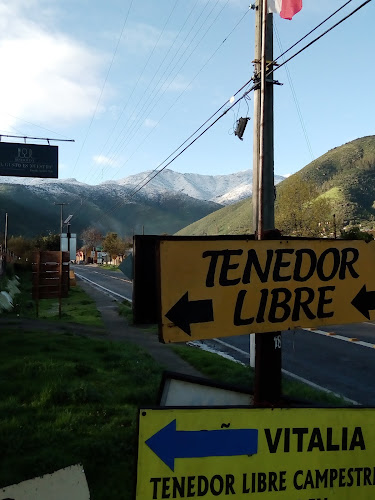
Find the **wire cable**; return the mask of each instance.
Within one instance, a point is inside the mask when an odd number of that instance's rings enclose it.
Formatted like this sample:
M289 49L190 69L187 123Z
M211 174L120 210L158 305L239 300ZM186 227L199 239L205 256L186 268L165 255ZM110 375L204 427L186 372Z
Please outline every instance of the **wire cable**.
M153 175L148 174L147 179L144 180L143 184L139 183L127 197L109 211L103 214L98 221L99 223L107 214L107 216L120 206L122 206L127 200L131 198L142 189L180 156L211 128L214 125L234 107L239 101L245 97L259 85L256 83L241 96L209 125L196 137L160 169L158 168L167 160L165 160L153 171ZM341 24L352 16L366 5L373 0L367 0L346 16L332 26L323 33L317 37L291 56L281 64L267 72L266 76L269 76L303 52L312 45L318 41L324 36ZM242 87L242 89L249 84L251 80ZM241 90L238 90L236 94L237 95ZM194 132L190 137L195 136ZM169 158L175 153L173 153L167 158ZM220 109L227 104L226 102ZM176 151L180 149L182 145L176 150ZM183 143L184 145L189 139ZM201 130L202 125L198 130ZM218 113L216 112L213 116L214 116Z
M156 127L169 112L197 77L204 68L215 55L222 45L227 39L245 16L248 11L242 16L240 20L233 29L210 57L203 65L190 82L186 86L173 103L159 120L152 131L150 131L137 147L136 149L126 161L125 163L121 165L114 175L115 177L118 173L131 158L148 137L152 134ZM147 108L139 119L140 123L137 129L135 129L136 125L130 130L123 140L124 144L120 151L123 151L135 136L142 125L144 118L154 110L158 102L156 102L151 109ZM183 64L178 70L178 74L186 64L193 53L212 27L223 10L228 3L228 0L215 18L198 43ZM165 94L174 80L172 80L164 90L159 98ZM149 104L151 106L156 97L155 95L153 99Z
M279 60L281 58L287 53L300 43L315 31L324 24L335 15L353 1L354 0L349 0L330 15L306 34L297 41L286 50L277 57L271 64L273 64Z
M115 123L110 132L105 143L102 148L100 155L102 155L110 139L117 127L142 77L154 53L157 46L163 35L167 25L177 4L177 0L176 1L160 33L158 38L153 47L133 88L127 99L125 104L122 109ZM195 4L191 10L183 26L180 30L168 52L168 54L170 50L174 45L176 40L180 34L187 21L190 17L195 7L199 0L197 0ZM117 136L113 144L109 149L107 156L120 136L123 129L122 129ZM85 181L90 174L95 167L94 164L84 179ZM140 98L134 109L133 113L136 108L141 100ZM206 7L207 3L203 8L200 16ZM159 70L157 70L154 75L153 80L155 76ZM112 156L109 160L113 160ZM129 119L125 122L128 123ZM145 94L146 91L142 93Z
M85 137L83 141L71 174L73 176L75 170L88 137L94 120L101 100L103 95L104 90L118 50L128 19L130 11L132 7L134 0L131 0L124 21L123 25L114 50L110 64L108 68L106 76L102 86L100 94L96 104L95 109L90 121Z
M119 137L122 135L128 124L135 122L128 131L126 135L120 139L120 142L116 145L115 150L112 154L111 159L112 159L121 151L123 151L130 142L141 126L144 117L152 111L156 105L150 111L149 107L158 96L161 90L165 87L159 99L166 93L178 74L186 64L214 23L219 15L229 2L229 0L227 0L219 13L211 24L206 30L204 35L178 69L174 77L166 87L162 80L169 67L167 67L150 94L144 102L138 114L136 114L136 109L142 100L142 99L139 100L131 116L130 116L121 130ZM216 0L216 2L209 12L199 28L194 35L179 58L166 77L164 81L168 81L168 80L180 61L185 55L188 50L217 5L220 0ZM183 42L184 43L192 30L192 27ZM179 49L171 61L175 61L174 60L180 49ZM146 94L150 86L149 84L144 94ZM148 108L144 109L146 105Z
M353 15L361 9L370 2L373 0L367 0L363 3L353 11L339 21L320 35L314 39L309 43L292 56L286 60L276 68L272 70L269 74L273 73L277 69L287 64L288 62L301 53L324 36L334 29ZM281 56L281 54L277 59L267 65L268 67L275 63ZM286 53L290 50L288 50L284 52ZM353 0L348 0L351 1Z
M305 125L303 117L298 100L290 73L288 66L289 65L285 65L285 69L294 101L301 126L310 155L312 160L315 159L311 145ZM276 24L275 26L275 32L279 47L281 51L283 50L281 41L279 33Z
M243 20L250 10L248 8L236 24L223 40L217 48L206 61L203 65L198 71L193 78L187 85L157 123L156 126L160 123L186 91L202 71L213 58L219 50L225 43ZM118 172L121 169L125 166L148 138L154 131L156 129L152 129L144 138L138 145L136 148L114 175L115 176ZM195 131L192 135L188 137L180 147L186 143L197 132L217 114L227 103L226 101L215 113L202 124L200 128ZM236 95L251 82L251 78L247 83L238 90L235 95ZM75 216L77 217L76 212L79 212L82 208L82 203L75 212ZM178 148L174 151L173 151L165 161L166 161L180 148ZM154 168L148 175L151 175L155 170ZM156 169L160 167L160 165L157 166ZM143 178L139 183L143 182ZM87 197L83 200L86 201Z
M115 173L114 176L116 176L119 172L130 160L139 149L154 131L159 124L171 110L186 91L192 84L198 76L213 58L222 46L228 39L238 26L245 17L249 11L248 9L231 31L212 54L192 79L186 86L185 88L158 121L155 126L144 138L138 145L132 153L127 159ZM226 103L221 106L217 112L204 122L203 126L228 103ZM193 136L189 136L189 138L182 144L184 144ZM175 150L170 156L177 151ZM170 159L168 157L166 160Z

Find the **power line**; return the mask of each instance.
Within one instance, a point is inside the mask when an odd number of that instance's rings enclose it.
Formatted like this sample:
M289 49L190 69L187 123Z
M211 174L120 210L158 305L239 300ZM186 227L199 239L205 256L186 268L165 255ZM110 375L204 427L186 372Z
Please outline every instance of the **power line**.
M172 104L158 121L155 126L153 130L150 131L133 152L129 157L114 174L115 177L119 171L124 167L141 146L148 138L153 132L158 125L165 117L175 105L182 96L195 80L198 76L213 58L222 46L227 40L230 36L235 30L247 14L248 14L249 10L247 10L234 27L217 48L211 55L195 75L190 81ZM202 127L226 105L227 103L220 107L218 111L207 120L203 123ZM180 148L177 148L165 161L169 159L170 156ZM184 144L193 136L189 136L189 138L182 144Z
M268 73L267 76L281 67L287 64L291 60L298 55L308 48L320 39L349 18L361 9L370 2L373 0L367 0L363 3L353 11L339 21L320 35L314 39L309 43L297 52L292 56L287 59L281 64L276 68L275 68ZM274 62L278 60L281 56L279 56L276 60L268 64L267 67L271 67Z
M153 175L149 174L144 180L143 184L139 183L127 197L121 203L117 203L111 210L103 214L99 221L105 216L110 214L117 208L125 203L127 199L129 199L142 189L166 168L178 158L184 152L190 147L224 116L231 109L257 87L258 82L249 89L209 125L196 137L159 170L160 165L164 164L166 160L165 160L153 171ZM366 0L357 8L328 29L323 33L310 42L301 49L291 56L281 64L276 67L271 69L266 73L266 77L268 77L280 68L296 57L327 34L352 16L366 5L373 0ZM178 149L167 158L169 158L185 144L192 137L204 126L201 126L198 130L189 137ZM252 81L250 80L234 95L236 95ZM216 116L217 112L211 116ZM225 103L220 109L228 103ZM211 120L207 119L205 123Z
M347 2L340 7L311 30L306 34L298 40L285 51L280 54L271 64L273 64L300 43L320 27L324 24L335 15L353 1L354 0L348 0Z
M160 99L166 92L176 77L176 75L174 78L164 90L160 96L158 101L154 103L153 107L150 109L158 94L162 87L160 87L155 96L151 98L151 102L147 105L149 106L144 112L139 119L140 124L139 124L137 129L135 124L132 129L128 131L128 133L122 141L123 145L121 150L124 150L135 136L142 125L143 120L147 114L149 114L154 110ZM179 74L190 58L214 24L221 13L228 3L229 0L227 1L222 8L206 31L193 50L185 60L181 67L177 70L177 74ZM168 113L190 85L191 85L198 75L208 63L220 48L222 44L215 50L215 52L201 68L195 76L189 83L157 123L158 124ZM151 131L138 146L126 162L127 163L141 145L153 131ZM124 164L116 171L115 175L126 165ZM137 119L147 103L147 100L139 113ZM167 78L168 79L172 71L174 70L176 66L173 67ZM164 75L159 79L158 84L161 80ZM186 50L185 50L181 57L185 54ZM227 39L233 31L227 36Z
M128 10L126 14L124 22L114 50L110 64L108 68L106 76L102 86L100 94L98 99L96 105L95 109L90 121L86 134L79 152L71 174L72 176L76 168L81 155L83 149L85 145L90 131L100 103L108 78L114 62L115 57L116 57L120 42L122 38L127 22L132 5L134 0L131 0Z
M28 124L46 131L51 132L54 134L59 135L66 138L67 137L60 133L59 133L47 128L41 126L37 124L26 120L22 118L11 114L6 112L2 112L5 114L20 121L24 122ZM22 134L21 132L20 132L12 126L10 126L11 128L15 130L19 133Z
M126 102L121 111L103 147L100 154L103 154L105 148L114 132L130 101L145 71L163 35L167 25L175 9L178 0L176 1L161 31L157 40L154 45L140 74L131 92L128 97ZM120 135L123 129L122 129L117 136L114 143L109 150L109 152L113 148L115 143ZM187 19L189 18L196 5L198 1L197 0L193 8L190 12ZM172 48L176 40L181 32L182 28L181 28L172 45ZM85 178L87 178L94 167L94 164ZM134 109L135 110L141 100L140 99ZM158 71L157 69L153 78L154 78ZM204 5L202 12L206 7ZM125 122L128 123L129 119ZM186 20L184 25L186 24Z
M273 62L274 63L282 57L287 53L294 47L315 31L345 7L350 3L352 2L352 0L348 0L344 5L337 9L331 14L327 17L315 27L302 37L290 47L276 58ZM272 65L272 63L269 63L267 67L273 66ZM290 60L286 60L282 65L283 65ZM146 138L153 132L151 131ZM130 157L129 159L126 161L129 161ZM345 20L346 18L342 19ZM367 3L369 2L364 2ZM133 156L134 152L132 155Z
M232 29L226 36L221 43L217 48L206 61L203 65L198 71L193 78L187 85L157 123L157 125L160 123L186 91L202 71L213 58L222 46L226 42L248 13L250 9L247 9L236 24ZM152 129L147 135L140 143L127 160L122 164L120 168L114 175L116 175L118 171L126 165L126 164L138 150L151 134L153 133L154 129ZM190 136L184 142L180 147L184 144L211 119L228 103L226 102L208 119ZM178 148L170 154L165 161L166 161L180 148ZM81 210L82 206L82 202L81 204L76 211ZM239 89L239 90L235 95L242 90L243 90L244 86ZM156 168L160 168L159 164ZM156 170L154 170L150 173L152 173ZM142 180L140 183L144 181Z
M148 97L145 100L137 115L135 115L137 107L141 103L142 99L140 99L134 109L132 114L128 119L122 129L118 137L120 137L122 133L133 118L135 123L128 131L124 138L122 138L115 148L115 150L112 154L111 159L115 157L118 152L124 150L134 136L138 131L142 124L143 118L153 110L157 103L150 109L150 108L160 92L163 88L164 84L162 81L168 69L178 54L183 44L188 37L192 30L203 13L203 9L198 19L194 24L185 38L180 47L172 59L169 65L161 76ZM220 0L216 0L216 2L209 12L199 28L194 35L164 80L168 82L168 80L180 61L181 61L206 22L218 4ZM201 42L213 25L224 8L225 8L229 1L227 0L219 13L211 24L206 30L204 35L178 69L174 77L159 96L159 100L166 93L178 74L186 64ZM144 93L145 96L150 86L150 83ZM157 75L155 74L153 78ZM138 123L138 128L136 128Z
M291 90L293 98L296 108L297 112L305 139L311 158L313 161L315 158L312 149L311 145L305 125L302 113L299 104L292 80L288 66L286 64L285 69ZM278 43L281 51L283 50L281 41L279 33L276 24L275 26L275 32Z

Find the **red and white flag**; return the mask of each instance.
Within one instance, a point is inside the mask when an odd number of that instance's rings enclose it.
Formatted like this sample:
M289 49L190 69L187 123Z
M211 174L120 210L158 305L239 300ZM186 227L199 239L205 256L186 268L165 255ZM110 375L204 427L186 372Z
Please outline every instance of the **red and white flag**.
M291 20L294 15L299 12L302 8L302 0L268 0L267 4L269 13L278 13L282 18Z

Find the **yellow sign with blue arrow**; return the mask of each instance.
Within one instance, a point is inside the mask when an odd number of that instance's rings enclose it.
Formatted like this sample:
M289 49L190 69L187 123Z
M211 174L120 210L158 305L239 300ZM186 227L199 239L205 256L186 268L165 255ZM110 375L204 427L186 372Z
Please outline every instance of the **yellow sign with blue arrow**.
M139 439L136 500L178 499L196 497L206 500L230 498L243 499L314 500L318 499L363 500L375 497L375 428L372 423L375 416L375 409L353 408L317 408L271 409L235 408L145 409L139 413Z

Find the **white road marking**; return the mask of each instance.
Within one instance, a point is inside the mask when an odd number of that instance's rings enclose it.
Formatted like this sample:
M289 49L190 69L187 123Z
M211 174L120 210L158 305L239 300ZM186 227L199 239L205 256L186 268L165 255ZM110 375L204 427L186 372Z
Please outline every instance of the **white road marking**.
M314 388L333 395L339 398L343 399L349 403L356 405L360 405L360 403L345 397L330 390L326 388L312 382L304 378L294 374L282 368L282 372L288 376ZM249 353L229 344L228 343L216 338L212 339L216 342L236 351L244 355L250 359Z
M347 342L351 342L352 344L364 346L365 347L374 349L375 348L375 344L367 342L357 340L354 338L347 337L340 335L336 334L332 335L332 333L323 331L322 330L312 329L303 328L303 330L304 330L321 335L329 337L334 339L341 340Z
M121 299L126 300L130 302L132 302L132 299L129 298L115 292L106 288L83 276L77 273L75 273L76 276L86 281L87 281L93 285L111 294L121 298Z
M98 274L107 278L109 278L126 282L132 284L132 281L125 279L112 276L108 275L107 275L104 273L96 271L90 271L97 274Z
M132 283L132 281L122 278L120 278L112 276L107 275L107 277L111 278L112 279L123 281L128 283Z

